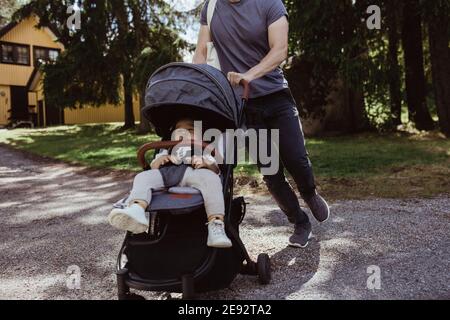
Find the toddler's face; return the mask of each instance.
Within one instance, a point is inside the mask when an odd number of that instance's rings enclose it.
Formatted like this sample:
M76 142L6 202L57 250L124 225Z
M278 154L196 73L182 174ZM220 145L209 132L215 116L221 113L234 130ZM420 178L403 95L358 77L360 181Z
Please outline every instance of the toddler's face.
M172 140L174 141L185 140L189 140L193 139L197 141L201 141L202 137L201 138L201 133L195 132L194 127L194 122L191 120L180 120L176 125L175 129L172 134Z

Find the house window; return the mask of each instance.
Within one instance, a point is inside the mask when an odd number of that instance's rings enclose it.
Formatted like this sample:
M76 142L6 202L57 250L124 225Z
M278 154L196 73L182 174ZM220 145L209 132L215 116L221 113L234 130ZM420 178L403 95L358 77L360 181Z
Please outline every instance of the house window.
M2 62L7 63L14 63L14 47L10 45L6 45L2 44Z
M34 48L34 57L35 65L39 64L39 61L46 61L47 56L46 51L45 49L38 48Z
M56 61L59 55L59 50L49 50L49 60L52 61Z
M18 46L17 48L16 46L17 54L17 63L20 64L28 65L30 63L29 52L29 48L20 46Z
M1 62L4 63L23 65L30 65L30 47L26 45L17 44L9 43L1 43L0 50L1 48Z
M34 47L34 58L35 66L37 66L44 62L52 61L56 61L59 55L59 50L55 49L46 48L38 47Z

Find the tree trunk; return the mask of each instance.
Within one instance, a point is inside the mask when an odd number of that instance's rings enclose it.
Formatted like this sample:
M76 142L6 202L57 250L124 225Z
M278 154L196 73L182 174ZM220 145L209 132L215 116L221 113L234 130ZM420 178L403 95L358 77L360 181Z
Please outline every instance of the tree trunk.
M123 78L124 83L124 87L125 115L125 121L123 129L130 129L135 127L135 119L133 107L133 91L131 81L131 76L129 75L124 75Z
M439 14L428 17L429 42L431 59L433 84L439 120L439 124L442 132L448 137L450 137L450 50L449 46L450 36L450 29L449 14L443 10L439 10Z
M348 91L348 98L349 114L351 121L350 133L356 133L368 130L370 128L369 123L367 119L366 114L364 95L361 90L355 90L351 88Z
M369 129L370 127L367 116L364 95L364 84L365 74L361 67L353 71L357 74L352 82L346 84L347 90L347 102L350 120L350 126L349 131L353 133L361 132ZM347 9L346 10L348 15L345 20L343 32L343 42L347 45L352 44L347 55L348 60L347 63L351 65L351 61L360 60L361 65L365 63L367 59L366 51L367 45L366 39L361 33L359 37L355 37L355 33L367 32L367 28L361 29L360 26L360 21L353 16L352 12L364 6L363 1L359 0L354 1L346 0L345 3Z
M388 35L389 46L388 49L388 68L389 90L391 117L392 125L395 126L401 125L401 116L402 100L401 85L400 68L398 58L400 38L398 24L398 11L396 5L392 0L388 0L386 3Z
M149 121L145 118L143 113L142 111L145 106L145 88L141 91L140 96L140 113L141 111L140 123L138 131L139 134L146 134L152 131L152 127Z
M422 18L420 13L418 0L404 0L403 17L402 38L405 60L406 86L408 108L410 121L414 122L418 130L431 130L435 127L427 106L426 99L426 83L424 67L422 28Z
M111 3L113 12L117 20L117 27L118 31L116 35L118 39L117 40L118 47L119 48L118 54L121 71L123 79L124 98L125 108L125 121L123 129L130 129L135 127L135 120L133 106L133 96L132 73L132 67L131 60L132 56L128 42L129 38L130 28L128 18L129 20L129 14L127 11L127 5L125 1L121 0L122 1L112 1Z

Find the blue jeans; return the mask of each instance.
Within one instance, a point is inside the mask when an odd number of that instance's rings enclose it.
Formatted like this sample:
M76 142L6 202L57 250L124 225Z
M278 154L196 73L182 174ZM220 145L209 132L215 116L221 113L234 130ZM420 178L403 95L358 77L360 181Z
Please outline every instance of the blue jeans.
M245 111L247 127L250 129L279 129L279 147L280 165L276 174L264 176L264 180L270 192L282 211L289 217L293 218L297 224L304 223L310 221L307 215L301 208L297 196L285 176L285 169L291 174L303 198L307 199L314 195L316 189L311 161L309 159L305 144L304 136L297 108L296 103L289 89L286 89L266 96L252 99L250 99ZM274 147L269 138L268 141L268 149L270 153ZM264 166L257 160L260 169Z

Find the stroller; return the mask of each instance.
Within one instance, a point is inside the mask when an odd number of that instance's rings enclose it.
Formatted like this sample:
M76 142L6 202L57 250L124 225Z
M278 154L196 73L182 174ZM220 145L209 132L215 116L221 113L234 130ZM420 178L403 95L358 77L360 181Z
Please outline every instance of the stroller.
M233 164L220 164L224 194L226 231L233 244L233 248L223 249L207 247L207 218L201 194L196 189L174 188L167 190L155 191L148 209L150 223L148 233L136 234L127 233L117 259L117 280L119 300L138 300L144 298L131 292L129 288L146 291L182 293L183 299L193 299L195 294L228 288L238 274L257 275L261 284L268 284L271 280L270 257L266 254L260 254L256 262L252 260L239 236L239 226L245 216L246 204L243 197L233 198ZM138 152L138 159L144 170L150 169L145 156L147 151L173 147L178 142L170 141L170 130L176 120L188 115L192 118L202 120L204 128L216 128L222 131L241 127L243 110L248 98L248 83L244 84L244 95L240 103L225 75L220 71L207 65L195 65L183 63L172 63L159 69L151 76L146 89L144 115L154 126L162 141L143 145Z

